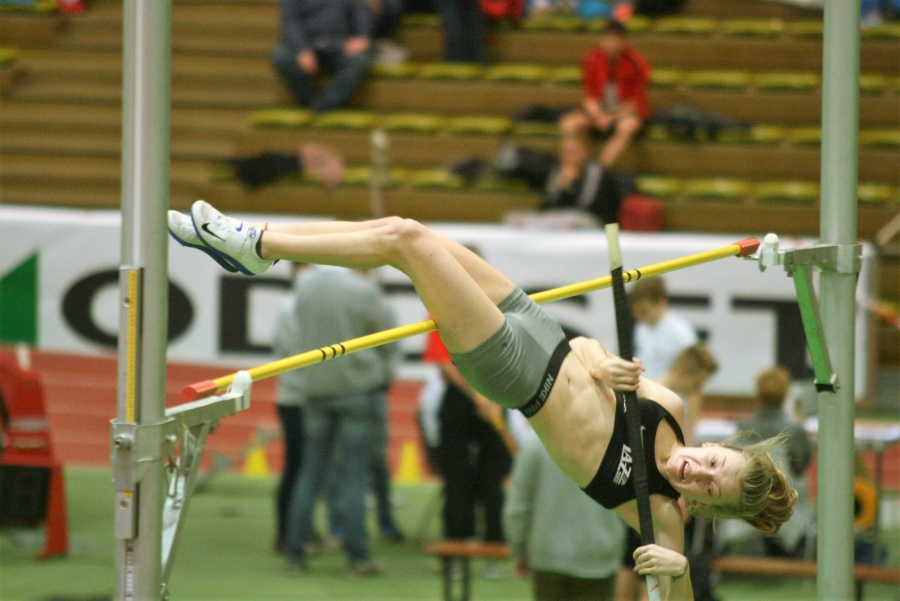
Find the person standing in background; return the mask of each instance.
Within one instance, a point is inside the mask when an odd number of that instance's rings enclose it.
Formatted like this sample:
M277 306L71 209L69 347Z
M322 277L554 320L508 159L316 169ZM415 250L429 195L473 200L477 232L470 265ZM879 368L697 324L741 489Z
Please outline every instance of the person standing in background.
M438 412L439 440L436 452L440 473L444 483L444 535L446 539L463 540L475 538L479 532L476 526L476 504L484 509L484 542L504 542L502 515L504 501L503 480L509 473L512 461L510 446L514 444L506 428L504 410L478 394L463 378L451 361L450 355L436 330L429 334L423 361L440 365L446 385ZM494 566L488 565L487 576L495 577Z
M779 467L789 474L799 495L792 518L781 528L775 537L759 537L755 532L730 524L722 529L722 540L743 541L745 545L752 540L761 541L764 552L769 557L799 557L803 554L805 536L812 517L813 508L810 501L806 471L812 458L812 446L807 433L801 424L795 422L784 410L791 383L790 373L783 367L777 366L760 373L757 378L756 397L758 408L754 416L738 423L739 429L748 432L746 444L752 444L764 437L775 437L783 434L787 437L785 442L773 455Z
M697 343L698 337L694 327L684 318L668 309L668 296L664 280L659 277L640 280L631 287L628 293L628 300L635 319L634 340L635 357L642 359L645 369L642 375L650 379L657 379L671 367L675 359L682 350Z
M282 473L277 494L277 527L276 550L283 553L287 547L287 517L292 493L302 468L304 441L304 414L305 394L303 382L306 371L301 369L289 371L279 376L276 402L278 414L281 422L284 444L284 457ZM285 358L307 350L298 348L297 342L300 338L297 320L293 317L295 300L292 296L282 306L277 318L273 348L273 353L279 358ZM301 273L307 266L295 263L294 278L295 289Z
M603 601L612 599L616 575L624 548L625 526L613 512L598 505L561 472L535 434L531 433L523 442L515 460L503 516L505 530L510 546L516 574L523 578L532 577L535 601Z
M273 65L282 81L298 102L315 112L333 110L344 106L366 77L371 61L371 41L374 24L373 11L365 0L280 0L281 39L272 56ZM315 78L326 70L333 75L322 91L316 87Z
M299 392L305 400L303 464L291 494L286 533L288 571L306 572L306 545L311 539L315 503L331 476L336 493L327 495L332 515L338 516L343 530L343 544L348 557L347 574L353 576L372 576L382 573L382 567L371 560L365 523L366 511L365 496L369 483L375 444L384 444L381 435L386 417L385 393L393 378L396 345L387 345L352 354L339 361L327 362L304 369ZM291 332L292 351L299 352L393 328L394 319L377 286L360 272L341 268L315 266L300 269L295 280L294 296L288 309L297 328Z

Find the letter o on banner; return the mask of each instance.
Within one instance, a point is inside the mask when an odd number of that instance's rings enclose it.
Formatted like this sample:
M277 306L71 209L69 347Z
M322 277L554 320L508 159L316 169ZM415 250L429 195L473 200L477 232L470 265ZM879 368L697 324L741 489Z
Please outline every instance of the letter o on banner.
M117 344L117 336L99 328L91 316L91 307L97 294L106 286L118 286L119 270L108 270L91 274L76 282L65 294L62 305L62 312L65 320L70 327L83 337L100 345L114 348ZM168 289L168 340L172 341L185 333L193 321L194 311L190 299L182 289L170 281Z

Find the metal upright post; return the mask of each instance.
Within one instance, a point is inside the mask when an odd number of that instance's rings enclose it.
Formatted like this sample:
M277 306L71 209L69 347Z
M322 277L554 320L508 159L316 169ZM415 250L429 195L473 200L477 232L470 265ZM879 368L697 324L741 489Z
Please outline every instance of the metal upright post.
M112 422L111 449L116 502L115 521L117 577L115 598L121 601L161 599L162 511L167 484L162 459L165 398L168 291L166 217L169 201L170 85L171 63L171 0L124 0L122 171L122 234L120 280L119 392L117 418Z
M855 598L853 571L853 511L854 443L853 429L855 394L854 370L855 362L855 291L858 274L847 256L842 263L840 255L854 252L849 249L857 243L857 198L860 31L860 0L826 0L824 16L824 43L822 129L820 243L838 245L839 260L835 269L823 269L820 281L820 306L825 335L840 386L834 393L820 392L818 399L819 430L818 473L818 566L817 597L821 600L844 600Z

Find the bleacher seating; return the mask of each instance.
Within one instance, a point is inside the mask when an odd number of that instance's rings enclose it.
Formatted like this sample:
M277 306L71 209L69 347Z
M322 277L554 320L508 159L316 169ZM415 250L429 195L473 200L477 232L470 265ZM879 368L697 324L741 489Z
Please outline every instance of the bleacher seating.
M319 116L288 108L288 99L273 74L267 58L277 36L277 6L270 0L228 3L176 1L173 19L173 206L185 206L196 194L195 185L214 182L207 163L246 152L294 148L303 136L338 146L352 164L368 161L368 131L377 122L390 132L394 164L419 169L434 168L466 155L489 157L505 137L550 151L555 145L553 124L513 123L506 116L522 105L574 106L579 97L577 58L594 40L601 23L564 18L530 22L520 29L499 32L491 51L499 62L486 69L476 65L447 65L436 62L440 43L435 16L410 16L398 37L411 49L415 63L378 68L353 103L357 110ZM633 41L657 66L650 98L654 108L686 102L758 125L745 134L724 132L719 140L685 144L654 129L624 157L622 167L640 172L682 178L734 178L755 181L813 181L817 178L820 101L821 22L812 13L740 0L728 12L706 0L695 0L684 17L632 21ZM0 17L0 35L24 40L18 68L28 74L26 80L9 91L2 115L4 200L102 206L115 204L121 86L121 2L99 0L82 16L70 18L14 14ZM883 204L892 208L894 188L898 183L893 129L900 125L900 85L895 58L898 43L884 27L880 35L863 43L861 181L891 190ZM306 194L298 193L298 210L316 199L300 200ZM728 44L731 52L723 53L717 44ZM30 160L48 154L52 160Z
M413 63L377 67L348 110L317 117L291 106L268 61L278 35L277 0L175 0L173 13L171 206L185 209L195 198L208 198L228 209L361 217L366 216L370 128L377 125L389 132L392 179L386 198L391 211L419 219L497 221L507 211L537 206L539 194L491 177L467 186L440 168L470 155L489 159L504 140L551 151L556 147L556 126L551 123L515 123L508 117L522 105L576 106L580 97L579 57L595 42L602 22L565 17L527 21L519 29L503 28L491 36L492 67L442 64L439 24L435 15L408 15L397 37L410 50ZM822 13L756 0L690 0L683 15L660 20L634 19L629 24L633 43L655 65L649 101L655 110L684 102L754 125L746 130L724 130L713 140L683 141L654 126L622 157L621 168L637 173L639 190L664 199L666 229L689 231L777 231L784 234L814 234L818 229L822 43ZM0 52L0 196L1 202L90 207L118 207L120 174L122 3L116 0L94 0L83 16L0 11L0 47L14 47L16 52ZM865 30L861 47L859 229L868 238L900 208L900 34L895 23ZM301 140L326 143L343 153L350 167L342 187L330 191L310 180L292 180L255 191L243 190L220 165L223 159L267 150L294 151Z

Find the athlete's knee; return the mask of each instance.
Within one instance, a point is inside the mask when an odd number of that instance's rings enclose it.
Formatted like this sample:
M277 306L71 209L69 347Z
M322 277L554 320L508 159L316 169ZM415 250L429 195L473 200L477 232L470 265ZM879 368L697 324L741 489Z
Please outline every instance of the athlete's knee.
M382 228L388 226L392 226L398 223L403 221L403 218L396 216L389 216L371 220L369 223L373 229Z
M422 240L428 237L431 233L425 226L415 220L391 217L389 222L378 230L389 253L394 256L405 256L421 244Z

